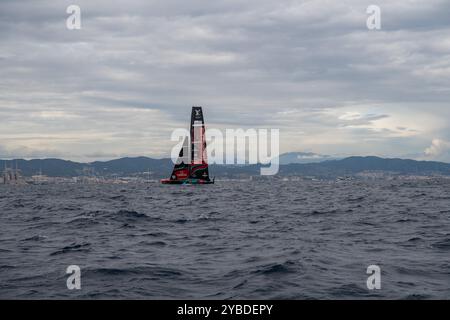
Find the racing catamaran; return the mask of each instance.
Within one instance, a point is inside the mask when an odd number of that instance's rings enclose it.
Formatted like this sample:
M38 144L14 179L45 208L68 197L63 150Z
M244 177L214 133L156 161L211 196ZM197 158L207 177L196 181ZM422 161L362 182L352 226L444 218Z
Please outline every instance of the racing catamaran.
M194 106L192 108L190 130L190 138L186 137L184 141L177 160L174 165L172 173L169 179L162 179L160 183L167 184L214 184L214 179L209 179L209 169L207 159L204 118L203 116L202 107Z

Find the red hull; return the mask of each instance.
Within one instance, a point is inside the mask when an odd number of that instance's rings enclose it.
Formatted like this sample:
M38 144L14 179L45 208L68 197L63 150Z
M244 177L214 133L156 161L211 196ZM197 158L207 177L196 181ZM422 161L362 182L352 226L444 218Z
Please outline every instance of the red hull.
M195 179L175 180L167 179L162 179L159 181L163 184L178 184L176 185L184 184L214 184L214 178L213 180Z

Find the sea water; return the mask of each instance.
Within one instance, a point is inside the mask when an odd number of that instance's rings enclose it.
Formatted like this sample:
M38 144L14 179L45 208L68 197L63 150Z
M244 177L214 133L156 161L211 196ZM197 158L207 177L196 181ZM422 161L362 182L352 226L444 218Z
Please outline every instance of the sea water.
M144 184L89 184L0 186L0 298L78 298L86 299L105 298L162 299L182 298L215 299L355 299L450 298L450 179L429 179L424 180L322 181L274 181L269 183L252 181L218 181L213 185L161 185L155 181ZM80 270L80 289L67 288L67 266L78 266ZM369 290L367 268L374 265L380 268L380 289Z

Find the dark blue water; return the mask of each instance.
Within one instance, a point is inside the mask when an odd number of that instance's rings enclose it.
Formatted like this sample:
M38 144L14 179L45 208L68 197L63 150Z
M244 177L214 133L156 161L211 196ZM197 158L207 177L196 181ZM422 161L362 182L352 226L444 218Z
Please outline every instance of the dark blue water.
M207 186L163 186L156 183L128 185L84 185L0 186L0 298L143 298L212 298L216 299L259 298L303 299L308 298L332 299L411 298L450 298L450 180L409 181L283 182L220 182ZM81 290L67 290L65 269L70 265L79 265L81 269ZM367 290L367 267L373 263L381 267L381 290Z

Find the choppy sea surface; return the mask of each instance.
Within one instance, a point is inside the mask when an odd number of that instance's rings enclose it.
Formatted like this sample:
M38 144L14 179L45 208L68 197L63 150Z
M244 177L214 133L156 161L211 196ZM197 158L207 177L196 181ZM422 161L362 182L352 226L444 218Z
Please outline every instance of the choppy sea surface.
M216 185L198 186L169 186L156 183L119 185L50 185L0 186L0 298L15 299L67 298L88 299L114 298L137 299L207 298L212 299L417 299L450 298L450 179L401 181L346 181L336 182L308 181L288 182L216 181ZM378 265L381 269L381 290L369 290L366 285L368 265ZM81 290L68 290L66 268L70 265L78 265L81 270Z

